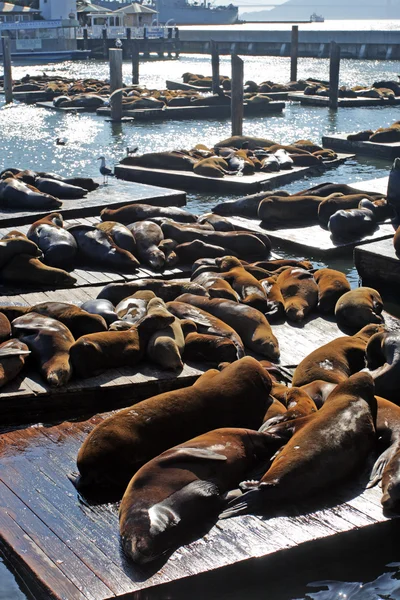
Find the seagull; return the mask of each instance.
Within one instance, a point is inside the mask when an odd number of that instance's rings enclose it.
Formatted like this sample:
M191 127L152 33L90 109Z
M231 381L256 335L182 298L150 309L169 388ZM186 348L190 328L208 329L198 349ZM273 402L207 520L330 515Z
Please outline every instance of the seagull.
M138 151L138 147L137 146L133 148L126 147L126 157L134 155Z
M107 167L106 166L105 161L105 157L103 156L99 156L97 160L101 160L100 170L101 176L102 174L104 179L102 184L106 184L107 181L109 176L114 176L112 170Z
M56 137L56 145L66 145L66 140L63 138L58 137L57 139Z

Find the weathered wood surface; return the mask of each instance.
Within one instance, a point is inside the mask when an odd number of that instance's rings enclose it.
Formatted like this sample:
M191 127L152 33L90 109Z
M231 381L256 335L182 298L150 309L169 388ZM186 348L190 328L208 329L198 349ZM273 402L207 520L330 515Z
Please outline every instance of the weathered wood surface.
M92 113L96 112L96 108L91 107L89 106L85 107L79 106L81 107L69 107L55 106L52 101L35 101L36 106L57 112L64 113Z
M0 436L0 548L11 566L38 599L101 600L120 597L147 598L173 597L174 582L212 571L220 575L220 584L224 579L224 568L263 556L267 566L280 552L285 551L285 559L289 560L292 552L303 544L353 531L368 527L374 530L384 527L387 520L382 512L379 487L364 491L360 486L337 489L334 497L321 499L312 506L286 506L279 517L273 514L268 518L245 516L219 522L203 537L177 550L161 566L137 567L123 556L119 543L117 506L112 504L94 506L80 498L68 476L76 472L76 456L79 448L90 430L108 415L99 415L85 422L77 423L66 422L54 427L38 427L5 433Z
M338 107L368 107L373 106L388 107L392 107L400 104L400 97L395 97L389 101L387 98L377 99L356 97L358 98L338 98ZM329 107L329 98L324 96L310 95L306 95L301 92L293 92L288 94L288 100L297 101L304 105L318 106Z
M52 212L61 212L65 219L100 215L101 209L109 207L116 208L131 203L144 203L159 206L186 206L186 193L172 189L167 189L157 186L138 183L134 184L115 178L109 178L106 185L100 177L97 181L101 184L99 188L91 192L84 198L72 200L64 200L61 208ZM12 210L0 207L0 227L32 223L48 214L53 211L42 209L36 210L28 210L24 208L19 211Z
M248 194L277 188L306 176L324 172L327 168L335 167L355 155L339 154L337 160L325 162L321 165L310 167L297 167L276 173L262 173L258 172L253 175L240 177L236 176L225 176L221 178L215 178L199 175L193 172L173 170L154 169L118 164L115 168L116 177L130 181L136 181L144 183L153 182L157 179L157 184L184 190L209 191L214 193L237 194Z
M358 155L365 155L383 159L392 160L395 158L400 156L400 142L392 143L378 143L367 141L349 141L346 137L350 134L335 134L335 135L322 136L322 145L327 148L331 148L336 151L352 153Z
M365 284L369 284L378 289L383 286L394 288L399 288L400 284L400 260L395 251L392 238L384 240L377 241L355 249L354 254L355 265L360 276Z

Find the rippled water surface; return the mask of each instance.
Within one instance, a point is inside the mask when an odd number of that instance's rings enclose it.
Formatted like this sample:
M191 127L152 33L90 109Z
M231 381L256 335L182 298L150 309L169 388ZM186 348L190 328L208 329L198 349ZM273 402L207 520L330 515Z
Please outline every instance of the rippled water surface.
M124 156L126 147L138 145L140 152L189 148L200 142L209 146L230 135L229 121L194 121L145 124L126 123L122 125L112 124L95 115L59 114L45 109L18 103L7 107L0 101L0 170L12 166L59 172L64 175L98 176L97 157L103 153L111 167ZM296 104L288 103L283 115L245 120L243 133L273 139L283 144L307 137L319 143L324 133L347 132L386 126L400 119L400 107L384 108L342 108L335 113L325 108L303 108ZM300 597L319 600L372 600L376 598L391 600L400 599L398 567L385 567L389 559L381 568L381 574L372 578L365 572L362 579L349 577L346 581L324 581L317 587L304 586ZM165 88L165 79L179 79L184 71L207 74L211 72L209 61L205 56L182 56L180 60L146 62L140 65L140 82L151 88ZM296 191L321 181L354 182L388 175L389 163L361 157L323 175L296 182L286 187L289 191ZM400 66L396 61L362 61L342 60L340 78L341 84L370 84L375 80L388 78L397 80ZM39 74L43 72L71 77L108 77L108 65L100 60L42 65L15 65L13 71L15 80L26 74ZM260 82L266 80L285 82L289 79L290 66L289 59L277 57L245 57L245 78ZM0 561L0 600L19 600L25 597L4 565ZM328 61L321 59L299 59L299 79L308 76L328 79ZM188 207L197 212L204 212L224 197L210 195L188 194ZM242 598L275 600L265 589L244 589L229 596L232 600ZM351 260L336 259L328 264L346 272L353 286L357 284L358 277ZM279 598L290 600L296 597L286 581ZM208 599L228 599L220 589L207 592ZM230 63L226 57L221 58L221 74L230 74ZM130 83L131 65L125 61L123 69L125 82ZM66 146L56 146L55 141L58 136L67 139ZM399 560L399 551L394 546L390 561ZM329 572L321 568L321 579L329 579Z

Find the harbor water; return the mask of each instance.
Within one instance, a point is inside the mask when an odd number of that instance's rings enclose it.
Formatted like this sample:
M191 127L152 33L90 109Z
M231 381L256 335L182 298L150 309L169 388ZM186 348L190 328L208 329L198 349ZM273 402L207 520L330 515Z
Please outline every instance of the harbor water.
M66 175L98 176L98 156L105 155L108 166L114 166L126 153L126 148L138 147L140 152L190 148L199 143L211 145L230 136L230 125L227 120L187 121L170 121L158 123L134 123L114 124L92 114L61 114L34 106L17 103L6 107L0 100L0 170L13 166L60 173ZM329 565L320 564L321 586L309 587L310 580L292 587L287 578L275 596L268 594L268 585L259 590L244 580L239 581L235 592L226 595L224 590L212 587L207 593L207 599L234 600L245 599L291 600L302 598L311 598L317 600L374 600L381 597L390 600L400 599L400 570L397 563L400 553L396 545L391 553L379 557L379 550L375 548L378 571L360 573L359 564L352 575L347 567L348 578L333 582ZM320 107L305 107L289 102L281 115L247 119L244 124L244 134L273 139L280 143L288 143L301 139L310 139L320 144L322 135L337 132L350 132L387 126L400 119L400 107L342 108L336 112ZM179 80L184 72L211 74L209 57L192 55L169 61L151 61L140 64L140 82L150 88L165 88L165 79ZM389 163L371 158L358 158L322 175L301 180L284 187L291 191L297 191L324 181L349 183L386 176L390 167ZM15 80L27 74L33 75L43 73L74 78L108 78L108 64L101 61L87 61L40 65L13 65L13 76ZM363 61L341 60L340 83L348 85L371 84L377 80L388 79L397 80L400 66L396 61ZM289 59L281 57L245 57L245 80L288 82L290 70ZM12 573L0 561L0 600L22 600L27 596L20 589ZM328 80L329 62L323 59L299 59L298 78L311 77ZM205 212L225 198L220 195L188 194L188 208L196 213ZM329 265L343 270L349 278L353 287L358 284L358 277L351 259L329 260ZM230 75L230 60L222 56L220 73ZM124 82L130 84L131 64L125 61L123 68ZM389 308L398 315L400 303L396 297L391 297ZM58 137L66 139L66 146L55 145ZM310 256L315 259L316 266L323 265L320 259Z

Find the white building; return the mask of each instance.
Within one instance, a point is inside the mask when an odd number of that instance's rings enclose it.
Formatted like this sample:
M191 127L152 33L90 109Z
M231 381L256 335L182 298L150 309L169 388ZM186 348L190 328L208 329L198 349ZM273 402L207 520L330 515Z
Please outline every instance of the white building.
M58 19L66 20L72 18L76 19L77 11L76 0L40 0L40 5L39 7L42 15L45 20L60 20Z

